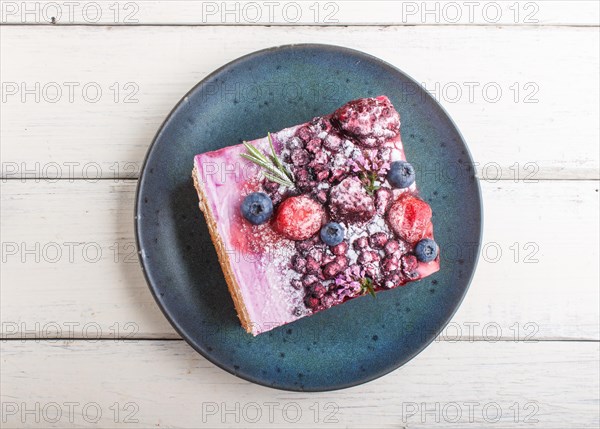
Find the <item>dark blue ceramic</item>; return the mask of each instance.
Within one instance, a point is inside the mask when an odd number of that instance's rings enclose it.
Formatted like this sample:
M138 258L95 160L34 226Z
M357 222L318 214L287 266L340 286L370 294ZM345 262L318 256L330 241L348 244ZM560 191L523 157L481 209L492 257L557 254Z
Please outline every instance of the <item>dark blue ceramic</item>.
M462 301L474 272L480 243L482 214L480 190L472 168L473 163L465 143L455 125L438 103L407 75L379 59L357 51L330 45L291 45L259 51L235 60L211 74L190 91L174 109L159 130L149 150L139 182L136 205L136 231L141 263L151 290L167 318L190 345L213 363L238 376L259 384L287 390L321 391L345 388L375 379L403 365L427 346L446 325ZM269 131L275 131L331 112L350 99L386 94L400 113L402 137L408 159L416 166L420 195L432 205L435 234L442 251L441 271L430 277L398 289L379 293L376 298L366 296L253 338L241 328L202 215L191 179L193 155L264 136Z

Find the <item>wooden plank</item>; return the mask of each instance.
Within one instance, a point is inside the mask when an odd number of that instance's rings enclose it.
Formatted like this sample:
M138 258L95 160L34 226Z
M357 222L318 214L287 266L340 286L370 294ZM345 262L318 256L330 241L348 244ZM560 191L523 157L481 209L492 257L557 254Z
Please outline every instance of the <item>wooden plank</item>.
M69 25L77 24L92 25L264 25L495 25L598 25L598 3L593 1L535 1L500 2L488 1L475 2L446 0L433 2L409 1L398 2L390 1L337 1L299 2L211 1L205 2L183 1L150 1L139 0L111 2L69 2L37 1L28 5L18 1L3 1L0 24Z
M123 337L178 338L156 306L141 273L135 252L133 222L134 181L115 182L104 180L96 183L61 181L57 183L10 181L2 184L1 227L2 238L1 307L2 335L7 338L74 337ZM503 181L499 183L482 182L484 202L484 248L472 286L459 311L443 335L447 339L515 338L554 339L600 339L598 308L599 292L598 247L598 227L599 206L598 181L544 181L533 183ZM446 263L457 263L471 256L468 250L447 247Z
M182 341L98 342L31 342L11 341L1 343L3 427L81 427L95 423L101 428L196 427L290 427L329 427L364 428L495 427L501 428L542 427L546 429L597 427L599 420L599 343L582 342L498 343L434 343L405 366L373 382L341 391L318 393L283 392L251 384L225 372L204 359Z
M233 33L229 27L187 27L1 26L0 30L2 55L0 70L3 81L0 126L2 177L16 178L63 177L137 177L145 153L156 131L172 107L191 87L213 70L246 53L278 44L297 42L326 42L359 49L379 57L401 68L421 82L441 101L461 129L477 162L479 177L511 179L518 170L521 177L530 173L537 179L599 179L598 143L600 136L596 121L600 115L597 73L600 66L597 28L553 27L455 27L439 26L396 27L352 27L344 29L323 27L237 27ZM556 67L556 58L561 58L560 67ZM339 93L340 103L346 100Z

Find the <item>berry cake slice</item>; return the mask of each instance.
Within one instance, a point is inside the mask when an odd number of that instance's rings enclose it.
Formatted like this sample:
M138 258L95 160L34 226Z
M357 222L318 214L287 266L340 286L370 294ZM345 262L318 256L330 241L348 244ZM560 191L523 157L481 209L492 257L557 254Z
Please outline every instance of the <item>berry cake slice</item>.
M363 295L394 288L425 277L439 270L439 248L433 239L432 210L417 194L414 168L406 160L401 141L399 115L386 96L351 101L333 113L250 142L195 156L193 176L203 212L242 325L249 333L256 335Z

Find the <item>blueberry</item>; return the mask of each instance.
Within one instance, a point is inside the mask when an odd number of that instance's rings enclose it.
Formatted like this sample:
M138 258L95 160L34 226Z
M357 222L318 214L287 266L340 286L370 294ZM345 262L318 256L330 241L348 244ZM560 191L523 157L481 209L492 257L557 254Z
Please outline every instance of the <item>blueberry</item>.
M345 229L341 224L334 222L330 222L325 225L321 228L320 235L321 238L324 243L330 246L335 246L339 244L343 241L345 233Z
M265 223L271 216L273 212L273 204L270 198L264 193L258 192L247 195L241 205L241 210L242 216L254 225L259 225Z
M387 175L387 179L390 184L395 188L407 188L414 183L415 179L415 171L413 166L409 163L405 161L395 161L391 163L390 168Z
M437 257L439 249L437 244L434 240L426 238L418 242L415 248L415 254L418 260L422 262L431 262Z

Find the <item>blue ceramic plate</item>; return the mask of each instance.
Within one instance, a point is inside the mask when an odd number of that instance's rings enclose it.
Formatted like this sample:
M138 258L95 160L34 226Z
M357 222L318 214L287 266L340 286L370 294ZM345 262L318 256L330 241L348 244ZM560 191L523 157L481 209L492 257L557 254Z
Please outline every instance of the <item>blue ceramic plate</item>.
M287 390L322 391L349 387L375 379L403 365L427 346L445 326L461 303L474 272L481 236L481 195L467 147L455 125L438 103L407 75L379 59L357 51L330 45L291 45L259 51L235 60L211 74L190 91L168 116L151 145L139 182L136 204L136 232L141 262L150 288L162 310L178 332L195 349L212 362L235 375L259 384ZM310 120L315 116L330 113L349 100L386 94L400 113L402 137L408 159L417 167L417 181L421 194L433 207L435 236L442 249L441 271L421 281L371 297L365 296L256 337L247 334L240 326L203 217L198 208L198 199L191 180L194 155L263 136L267 133Z

